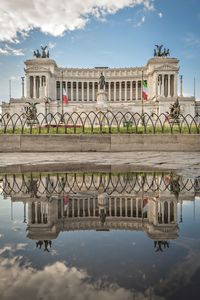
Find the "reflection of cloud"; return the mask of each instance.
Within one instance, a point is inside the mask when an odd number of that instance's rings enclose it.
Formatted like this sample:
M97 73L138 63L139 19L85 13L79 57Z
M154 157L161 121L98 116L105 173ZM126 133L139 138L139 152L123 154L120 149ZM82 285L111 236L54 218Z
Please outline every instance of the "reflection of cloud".
M27 35L29 31L35 28L39 29L41 32L55 36L62 36L66 30L72 31L78 29L84 28L91 17L94 17L100 20L104 20L107 14L114 14L121 9L138 5L143 5L147 11L154 9L153 0L90 0L86 1L78 0L74 1L64 0L62 1L48 0L48 6L45 0L31 0L27 1L23 0L14 0L10 1L6 0L0 0L0 7L1 16L0 21L0 40L2 41L17 42L20 33L23 37Z
M9 254L9 255L15 253L16 251L23 250L26 248L27 244L25 243L18 243L14 245L15 246L9 244L0 249L0 255L3 255L5 258L6 254L10 253Z
M86 282L87 278L87 274L83 271L72 268L68 268L63 262L57 262L50 266L46 266L43 270L37 271L31 267L20 267L19 261L15 258L11 259L8 259L1 261L0 268L0 286L1 300L8 299L15 299L15 295L20 295L20 299L27 299L31 300L40 299L63 299L98 300L102 299L107 300L119 300L123 299L128 300L132 300L131 292L114 285L101 288L100 283L92 284ZM16 284L9 284L14 282Z
M0 234L0 238L4 237L4 235L2 234Z
M21 230L20 226L14 226L13 225L12 230L16 232Z
M29 299L30 300L42 299L47 300L52 299L67 299L90 300L122 300L120 299L128 300L132 300L133 296L132 292L123 288L122 288L115 284L106 284L100 280L92 283L86 272L78 269L74 267L70 268L66 266L63 262L57 262L51 265L47 265L43 270L37 270L28 264L22 265L22 258L18 256L12 256L15 252L11 246L0 249L0 253L4 253L10 251L12 255L6 256L9 258L0 258L0 290L1 300L11 300L16 299L17 294L21 300ZM134 292L135 299L142 300L149 299L140 292Z

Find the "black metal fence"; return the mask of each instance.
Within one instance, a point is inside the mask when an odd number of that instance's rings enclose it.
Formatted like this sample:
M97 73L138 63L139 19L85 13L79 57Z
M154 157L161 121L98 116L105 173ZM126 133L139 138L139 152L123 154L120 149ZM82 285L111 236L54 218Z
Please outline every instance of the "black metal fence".
M50 113L45 115L40 113L31 118L25 113L19 115L16 113L12 115L7 113L0 116L0 134L64 134L89 133L93 134L98 133L110 134L121 133L132 133L139 134L143 133L148 134L177 134L181 133L188 134L200 134L200 120L198 116L186 115L180 115L175 119L170 118L165 113L158 115L154 113L152 114L145 113L142 115L138 113L133 113L129 112L125 113L120 112L114 113L110 111L104 112L96 112L92 111L90 112L83 112L79 113L75 112L62 114L58 113L52 114Z
M24 195L28 197L35 197L37 198L43 195L62 195L67 193L92 192L105 192L109 195L116 193L120 194L125 193L127 194L145 192L160 192L169 191L177 197L181 191L182 192L192 191L198 194L200 191L200 182L199 178L193 179L189 179L178 176L172 173L166 173L158 174L154 172L153 174L145 173L135 173L132 172L128 173L122 173L118 174L108 173L60 173L16 174L2 175L0 179L2 188L2 194L5 196L13 196L17 194Z

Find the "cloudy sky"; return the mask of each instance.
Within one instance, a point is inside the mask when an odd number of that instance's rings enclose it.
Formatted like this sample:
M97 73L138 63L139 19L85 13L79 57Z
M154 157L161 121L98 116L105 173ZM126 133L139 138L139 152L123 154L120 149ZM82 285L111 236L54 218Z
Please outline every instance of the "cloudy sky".
M39 49L41 45L49 45L51 58L56 60L57 64L64 67L92 67L97 66L120 67L143 66L153 54L154 45L160 43L171 49L171 56L180 58L180 72L184 77L184 95L193 95L194 85L194 76L196 80L196 95L200 100L200 0L194 0L83 0L64 0L60 1L50 0L0 0L0 101L7 100L9 96L8 87L9 78L12 82L12 97L21 97L21 84L20 79L24 74L24 61L32 57L33 50Z

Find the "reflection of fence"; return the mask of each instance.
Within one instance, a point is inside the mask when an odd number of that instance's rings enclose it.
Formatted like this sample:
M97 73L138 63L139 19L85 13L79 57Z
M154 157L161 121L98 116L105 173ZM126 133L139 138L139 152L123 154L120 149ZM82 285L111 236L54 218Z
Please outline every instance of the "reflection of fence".
M5 195L26 194L36 198L40 195L60 195L68 193L87 192L93 192L97 191L101 192L105 192L109 195L115 192L119 193L128 193L126 194L142 192L170 191L176 196L178 196L180 192L193 190L196 192L200 192L200 181L197 179L193 180L180 177L173 174L160 174L154 173L150 174L146 173L141 174L139 173L126 173L122 174L102 173L98 174L94 173L90 174L86 173L61 173L49 174L41 173L37 175L29 174L14 175L16 174L6 175L2 175L2 193Z
M124 113L120 112L114 113L110 111L104 112L94 112L92 111L87 113L85 112L79 113L75 112L71 113L66 113L62 115L60 113L52 114L50 113L46 115L39 113L30 123L30 118L24 113L20 115L16 114L10 115L7 113L3 115L0 115L0 133L3 134L13 133L22 134L50 134L54 133L58 134L63 133L65 134L70 133L127 133L144 133L155 134L160 133L164 134L171 133L171 134L175 133L200 134L200 125L196 117L192 117L191 115L180 115L179 122L171 120L164 114L157 115L155 114L150 115L146 113L142 115L137 113L129 113L131 112Z

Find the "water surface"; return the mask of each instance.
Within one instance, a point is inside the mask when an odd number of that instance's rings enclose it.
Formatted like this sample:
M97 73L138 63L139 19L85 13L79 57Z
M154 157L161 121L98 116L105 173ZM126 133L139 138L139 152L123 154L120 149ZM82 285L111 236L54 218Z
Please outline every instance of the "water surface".
M0 287L1 299L125 299L198 299L200 288L200 182L198 178L187 179L172 173L158 173L153 172L109 173L86 173L82 172L60 173L42 173L4 174L0 175Z

